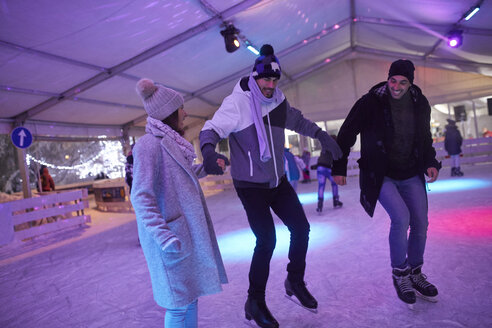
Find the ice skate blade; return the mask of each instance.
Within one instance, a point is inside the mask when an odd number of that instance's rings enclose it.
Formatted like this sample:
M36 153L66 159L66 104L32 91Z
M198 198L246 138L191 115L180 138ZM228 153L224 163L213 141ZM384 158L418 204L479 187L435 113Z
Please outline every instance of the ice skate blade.
M243 319L245 324L250 327L255 328L262 328L261 326L257 324L255 320L252 317L249 321L247 318L245 318Z
M307 310L313 313L317 314L319 310L315 309L308 308L302 305L297 299L297 298L290 296L286 294L285 293L285 297L290 300L294 303Z
M437 295L434 297L426 296L422 294L416 290L415 291L416 296L424 300L432 303L436 303L438 302L438 298Z
M411 304L407 303L405 303L410 310L414 311L415 309L415 303Z
M253 319L249 320L245 318L244 317L244 322L247 326L255 328L261 328L261 327L257 325L255 321Z

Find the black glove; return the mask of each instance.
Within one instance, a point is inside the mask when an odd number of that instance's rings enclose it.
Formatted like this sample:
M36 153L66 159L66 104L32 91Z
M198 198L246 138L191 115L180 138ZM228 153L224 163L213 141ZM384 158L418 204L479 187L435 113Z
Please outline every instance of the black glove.
M320 166L326 167L327 168L332 168L333 158L330 152L326 151L322 151L318 159L317 165Z
M331 137L328 134L328 133L320 129L316 134L316 138L320 141L322 148L322 152L327 151L331 153L333 160L337 160L343 156L342 152L336 141Z
M228 159L224 156L216 152L214 147L211 143L206 143L201 149L203 157L203 161L205 172L208 174L221 175L224 173L221 167L217 163L217 159L222 159L225 161L226 165L230 164Z

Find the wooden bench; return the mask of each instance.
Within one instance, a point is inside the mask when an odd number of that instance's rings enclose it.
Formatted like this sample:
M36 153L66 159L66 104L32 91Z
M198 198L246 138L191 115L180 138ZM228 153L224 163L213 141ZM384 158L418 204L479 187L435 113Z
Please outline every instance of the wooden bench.
M230 174L230 171L226 171L223 175L207 175L206 177L199 179L200 184L203 191L206 196L212 195L225 190L233 189L234 187L232 182L232 178Z
M84 224L91 221L90 215L84 215L84 209L89 207L87 188L78 190L61 192L44 193L37 197L12 201L0 204L0 246L3 245L63 229L74 226Z

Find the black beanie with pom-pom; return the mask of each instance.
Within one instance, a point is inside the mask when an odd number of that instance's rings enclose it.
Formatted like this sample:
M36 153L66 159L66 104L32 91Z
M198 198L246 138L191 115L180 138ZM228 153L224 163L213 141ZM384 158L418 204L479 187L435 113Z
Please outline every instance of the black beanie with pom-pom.
M268 44L266 44L261 47L260 51L260 55L255 61L252 74L255 80L258 79L268 77L274 77L279 79L281 75L281 68L278 59L274 54L274 50L272 46Z

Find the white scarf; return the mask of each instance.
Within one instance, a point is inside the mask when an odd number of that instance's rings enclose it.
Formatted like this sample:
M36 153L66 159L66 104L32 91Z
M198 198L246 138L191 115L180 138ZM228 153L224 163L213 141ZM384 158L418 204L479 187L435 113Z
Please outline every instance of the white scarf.
M257 133L258 140L259 144L260 154L260 158L262 162L266 162L271 159L271 153L267 141L267 137L264 123L263 122L262 108L261 105L262 103L267 104L275 102L280 102L283 95L282 91L277 88L275 88L274 92L271 98L268 98L263 95L252 74L250 74L248 83L251 93L250 108Z

